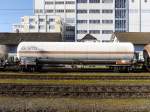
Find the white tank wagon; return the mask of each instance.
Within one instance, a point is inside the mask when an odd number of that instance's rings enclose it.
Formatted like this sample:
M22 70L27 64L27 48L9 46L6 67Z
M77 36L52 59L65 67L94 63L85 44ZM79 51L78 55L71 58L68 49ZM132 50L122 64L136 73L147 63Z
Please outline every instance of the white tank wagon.
M144 64L147 70L150 71L150 44L146 45L145 46L143 51L144 63Z
M35 66L37 65L37 61L41 63L60 64L96 64L115 65L127 65L131 64L131 60L132 62L134 58L134 47L132 43L97 43L89 42L91 43L75 42L22 42L18 45L17 52L17 56L20 61L21 61L21 65L26 66L34 65Z
M6 59L7 61L8 55L8 49L6 45L0 45L0 67L4 67L5 63Z
M0 60L6 60L8 56L8 49L6 45L0 45Z

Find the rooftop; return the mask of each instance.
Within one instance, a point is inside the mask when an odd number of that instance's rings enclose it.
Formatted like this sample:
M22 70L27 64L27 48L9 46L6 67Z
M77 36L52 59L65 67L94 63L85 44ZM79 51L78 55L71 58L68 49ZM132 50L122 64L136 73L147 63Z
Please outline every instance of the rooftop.
M52 41L57 42L62 41L62 37L60 33L0 33L0 44L11 45L16 45L20 43L22 41L34 41L39 42L37 41L44 42L48 42Z
M86 34L83 38L79 40L80 42L85 41L90 41L97 40L95 37L90 34Z
M116 37L119 42L132 42L134 44L146 44L150 43L150 32L114 32L112 35L111 40L115 39L113 38Z

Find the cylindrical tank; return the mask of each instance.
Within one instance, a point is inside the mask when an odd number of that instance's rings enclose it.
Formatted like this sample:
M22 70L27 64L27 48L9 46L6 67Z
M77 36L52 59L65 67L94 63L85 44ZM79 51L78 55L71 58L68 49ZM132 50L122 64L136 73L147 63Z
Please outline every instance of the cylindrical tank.
M6 45L0 45L0 60L4 60L3 61L7 59L8 55L8 49Z
M144 54L143 55L150 58L150 44L146 45L144 47L144 53L143 51ZM146 55L146 53L147 53L147 54Z
M124 60L129 60L127 61L133 60L134 56L134 47L132 43L101 43L95 42L97 43L91 42L68 42L22 42L18 45L17 52L17 56L19 60L22 57L29 57L36 58L49 59L49 61L66 62L81 61L92 63L98 63L103 61L105 62L109 61Z
M147 70L150 72L150 44L144 46L143 54L144 60L144 64Z

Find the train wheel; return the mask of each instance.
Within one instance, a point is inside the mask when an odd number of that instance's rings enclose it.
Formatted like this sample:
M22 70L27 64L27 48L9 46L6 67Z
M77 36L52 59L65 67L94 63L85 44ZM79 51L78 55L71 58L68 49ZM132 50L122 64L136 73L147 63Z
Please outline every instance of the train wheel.
M78 68L77 65L72 65L72 67L71 65L72 69L77 69Z
M35 72L36 71L36 67L35 66L31 66L30 69L31 72Z
M28 66L27 69L28 72L36 72L37 68L36 70L36 66Z
M41 65L37 65L36 67L36 71L40 72L42 70L42 66Z
M119 72L119 67L115 66L117 67L113 67L113 71L115 72Z
M19 71L24 72L25 72L25 67L21 66L19 67Z

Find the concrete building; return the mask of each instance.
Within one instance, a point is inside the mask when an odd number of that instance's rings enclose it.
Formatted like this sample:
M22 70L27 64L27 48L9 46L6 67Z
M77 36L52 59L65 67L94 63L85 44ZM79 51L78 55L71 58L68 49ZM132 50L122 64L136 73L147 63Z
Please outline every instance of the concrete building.
M31 32L49 32L53 33L54 32L61 33L63 37L64 28L63 30L63 24L62 20L60 16L56 16L40 15L36 15L34 16L27 16L21 17L21 23L19 24L14 24L13 27L13 32L26 32L24 33Z
M129 0L129 32L150 32L150 21L149 23L150 17L150 0Z
M12 27L12 32L17 32L15 33L24 32L23 29L24 25L23 25L19 23L17 24L13 24Z
M150 0L34 0L34 14L36 17L40 17L44 19L41 21L46 21L47 17L54 16L60 16L64 25L64 41L74 41L81 40L85 35L89 34L93 36L98 40L101 41L105 41L110 40L111 34L114 32L150 32L150 21L149 23L150 17ZM37 32L51 32L51 30L50 30L46 27L41 26L41 27L37 27ZM40 23L40 18L36 23ZM16 25L16 27L24 27L22 26ZM42 22L46 25L48 23L46 22ZM43 31L39 28L43 27Z
M114 0L77 0L76 6L77 10L76 17L76 36L79 40L83 38L86 34L90 34L95 37L99 40L105 40L109 39L111 34L114 30L114 23L115 13L113 9L114 9Z
M34 11L35 15L39 15L43 14L48 15L58 15L62 17L64 21L65 25L65 40L67 41L78 40L82 39L85 35L89 33L94 36L99 40L105 40L109 39L110 35L114 30L114 10L113 12L114 6L114 0L65 0L67 1L61 0L35 0L34 3L35 4Z
M118 32L128 32L129 30L129 0L115 0L115 30L113 31Z
M76 15L76 11L75 8L76 10L75 0L34 0L34 14L38 16L41 15L56 15L61 17L63 22L65 23L64 26L64 33L65 31L64 36L66 41L74 41L75 37L75 25L76 21L75 19Z
M48 14L60 15L64 20L68 27L70 26L75 26L75 35L76 39L74 40L79 40L83 38L86 34L90 34L89 33L95 37L99 40L109 40L112 32L145 32L150 31L150 21L149 23L150 17L150 0L66 0L68 1L60 0L35 0L35 14L39 15L40 14ZM66 34L66 39L72 38L71 32L70 31L70 35ZM73 31L73 27L72 28Z

